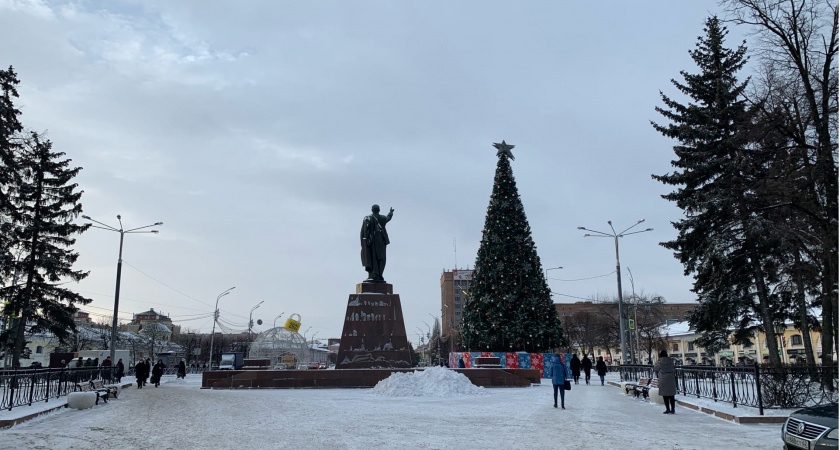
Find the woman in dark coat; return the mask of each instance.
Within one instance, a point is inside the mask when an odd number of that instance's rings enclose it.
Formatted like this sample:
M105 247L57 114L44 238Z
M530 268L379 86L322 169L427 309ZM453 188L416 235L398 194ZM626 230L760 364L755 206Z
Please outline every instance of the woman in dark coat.
M151 380L155 387L159 387L164 367L162 360L158 360L158 361L154 366L152 370L152 378Z
M581 362L576 353L572 357L570 361L570 367L573 379L575 384L578 384L579 378L580 376Z
M666 410L664 414L675 414L675 398L677 387L675 366L673 360L668 355L666 350L661 350L659 354L659 359L653 370L657 373L659 388L659 393L663 398L665 402Z
M143 387L145 380L146 376L145 371L146 363L141 359L135 366L135 372L137 384L138 389Z
M599 356L596 365L596 370L601 382L601 385L604 386L604 381L607 370L607 368L602 356Z
M117 365L116 380L118 384L121 380L121 379L125 374L125 367L123 362L121 358L118 361Z
M569 374L560 354L554 354L551 366L551 375L554 397L554 407L557 408L557 401L558 391L560 392L561 408L565 409L564 403L565 397L565 393L564 382L569 378Z
M179 363L177 376L178 378L185 379L186 371L186 364L184 359L182 359Z
M588 357L586 354L581 362L581 365L585 373L585 381L588 386L590 379L592 366L592 362Z

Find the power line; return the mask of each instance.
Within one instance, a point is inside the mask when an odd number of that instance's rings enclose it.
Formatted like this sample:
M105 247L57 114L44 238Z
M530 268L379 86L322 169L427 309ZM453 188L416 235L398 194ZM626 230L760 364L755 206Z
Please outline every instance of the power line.
M186 297L198 302L204 304L209 307L213 307L209 304L195 298L179 290L174 288L159 280L147 274L138 268L123 260L123 263L134 269L143 275L174 291L183 295Z
M552 291L551 294L552 295L556 295L573 298L583 300L591 301L591 299L575 296L566 294L558 293Z
M122 300L126 300L139 302L154 305L163 306L169 308L182 309L194 311L205 311L200 309L177 306L156 302L144 300L133 298L121 297ZM106 297L113 297L113 294L105 294L97 293L86 291L75 291L81 293ZM85 308L91 307L92 308L96 308L96 307L85 305ZM119 314L133 314L131 313L121 313ZM99 308L102 309L108 309L106 308Z
M610 273L602 275L585 278L575 279L567 279L547 278L547 279L570 282L577 281L581 281L599 278L610 276L615 274L615 271L610 272Z

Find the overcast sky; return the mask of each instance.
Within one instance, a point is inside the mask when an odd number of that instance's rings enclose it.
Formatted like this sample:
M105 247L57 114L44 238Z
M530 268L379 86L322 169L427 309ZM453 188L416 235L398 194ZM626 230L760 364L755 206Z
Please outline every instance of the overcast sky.
M372 204L394 209L385 277L401 297L410 340L439 314L441 271L474 266L497 160L493 142L516 144L512 167L543 266L565 268L548 272L555 303L616 294L614 241L609 238L584 238L577 225L608 232L610 219L619 231L643 218L654 231L622 238L620 251L625 291L630 292L627 267L633 272L636 294L660 295L670 302L692 302L691 281L671 252L658 244L677 235L671 224L682 212L659 196L670 190L650 177L670 171L674 143L658 134L648 122L658 120L659 90L679 98L669 80L696 69L689 56L707 16L720 10L714 1L579 2L475 2L81 1L0 0L0 66L13 65L21 81L18 102L26 128L44 132L82 171L78 177L85 214L116 227L119 213L127 230L163 220L160 234L127 235L124 244L120 320L153 307L184 327L208 332L216 296L231 286L237 287L220 301L221 316L232 328L246 330L249 309L264 300L253 316L269 328L278 314L300 314L308 338L339 337L348 296L367 275L360 263L359 229ZM86 281L70 286L94 301L83 309L97 317L112 315L119 234L92 228L77 240L78 269L91 271ZM737 46L744 30L733 28L727 45Z

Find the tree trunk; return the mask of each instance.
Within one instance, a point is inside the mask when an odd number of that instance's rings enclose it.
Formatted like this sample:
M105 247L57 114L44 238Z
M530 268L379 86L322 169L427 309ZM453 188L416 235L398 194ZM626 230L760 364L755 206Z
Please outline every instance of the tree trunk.
M809 366L816 366L813 347L811 339L811 329L807 310L806 297L801 274L797 271L795 276L796 278L796 301L799 314L800 330L801 331L806 353L806 361ZM799 267L800 257L798 253L795 254L797 268Z

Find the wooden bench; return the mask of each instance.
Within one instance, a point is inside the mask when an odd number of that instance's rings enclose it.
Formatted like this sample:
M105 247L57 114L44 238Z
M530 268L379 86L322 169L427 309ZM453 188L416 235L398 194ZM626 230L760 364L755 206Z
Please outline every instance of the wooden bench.
M640 378L638 382L634 383L626 383L624 388L625 390L625 394L628 395L632 393L637 398L642 391L638 388L647 386L651 382L651 378Z
M101 399L107 404L109 397L117 398L118 390L116 387L106 387L101 379L96 381L91 381L87 383L77 383L75 391L78 392L94 392L97 396L95 404L98 405L99 400Z

